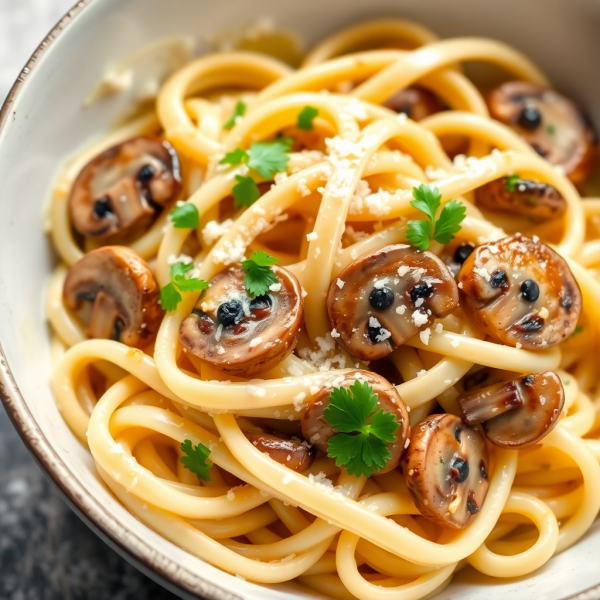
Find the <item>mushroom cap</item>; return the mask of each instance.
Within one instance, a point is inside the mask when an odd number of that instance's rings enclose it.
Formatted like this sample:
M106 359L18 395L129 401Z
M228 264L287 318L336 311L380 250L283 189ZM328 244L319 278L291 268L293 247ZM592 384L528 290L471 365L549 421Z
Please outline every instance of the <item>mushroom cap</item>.
M407 114L407 117L415 121L420 121L431 115L443 110L443 107L436 95L427 89L420 86L410 86L401 90L389 98L383 105L399 113Z
M543 157L553 164L562 166L567 176L576 184L582 183L589 175L594 166L596 135L588 120L573 101L555 91L538 84L521 81L509 81L494 89L487 100L491 116L511 127L518 133ZM533 112L533 118L526 119L525 109Z
M271 291L265 296L254 298L249 295L244 286L244 273L241 267L236 265L220 273L211 280L209 288L203 292L193 313L184 319L181 325L179 336L182 345L200 359L225 372L241 376L246 376L271 369L281 362L295 348L304 316L304 309L301 286L295 276L285 269L277 266L271 267L281 287L278 291ZM230 323L221 323L228 312Z
M93 302L93 308L87 332L90 337L100 339L115 339L127 345L134 347L145 344L156 335L162 319L163 312L159 304L160 288L148 264L131 249L121 246L107 246L90 251L69 269L63 288L63 300L66 307L72 310L81 309L84 302Z
M475 193L477 204L487 209L509 213L526 217L539 222L561 217L567 209L566 201L554 187L545 183L528 180L518 179L514 184L514 188L511 192L506 187L507 178L502 178L490 182L477 189Z
M531 238L519 235L506 238L480 246L467 258L459 274L461 289L462 306L478 327L496 340L513 347L518 344L527 349L543 349L553 347L568 337L575 329L582 307L581 292L565 260L548 246Z
M136 230L148 224L155 216L158 205L163 206L177 199L181 189L181 180L179 160L174 148L167 142L153 136L139 136L112 147L95 157L81 170L72 187L68 202L71 221L75 230L82 235L102 239Z
M549 371L543 373L527 375L517 379L473 390L456 398L464 418L474 422L482 422L485 433L490 442L497 446L510 449L527 447L538 442L554 428L563 409L565 398L562 382L555 372ZM489 414L482 405L489 407L500 403L510 403L510 410L493 414L490 419L485 417Z
M451 313L458 306L458 289L453 277L442 261L432 253L419 251L409 245L400 244L386 246L375 251L365 253L343 270L331 284L327 299L327 307L331 325L341 336L335 339L351 354L365 361L380 359L391 353L394 347L401 345L421 330L431 325L435 318L441 318ZM345 283L340 290L338 279ZM383 302L372 302L378 296Z
M329 397L334 386L349 389L356 380L365 381L371 386L378 399L377 410L382 409L394 415L399 425L396 431L396 440L392 443L385 443L391 455L384 468L376 474L383 474L396 468L404 452L406 441L410 436L410 423L407 409L394 386L378 374L366 371L357 370L348 372L325 385L314 397L307 409L301 422L301 429L304 439L321 451L327 454L329 440L335 435L339 433L337 429L328 424L323 415L329 403Z
M316 452L313 448L282 434L272 434L252 432L245 432L244 434L249 441L259 450L269 455L272 459L296 472L302 472L308 469L312 464L315 458Z
M486 497L489 485L488 478L489 461L487 447L483 436L478 430L468 426L459 418L450 414L438 414L427 417L415 427L404 460L403 469L406 485L413 498L420 513L427 518L444 527L459 529L465 528L479 511Z

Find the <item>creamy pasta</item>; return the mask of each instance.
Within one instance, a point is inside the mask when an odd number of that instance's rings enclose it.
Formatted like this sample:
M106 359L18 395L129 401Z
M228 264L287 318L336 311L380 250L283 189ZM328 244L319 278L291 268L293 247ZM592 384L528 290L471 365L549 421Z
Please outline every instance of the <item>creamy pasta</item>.
M48 287L47 310L53 333L53 392L66 423L90 452L108 489L141 521L190 553L228 572L263 585L292 580L336 599L419 599L440 591L466 566L498 578L527 576L584 536L600 509L600 411L596 355L600 317L600 199L581 196L593 166L594 132L573 103L553 90L543 73L522 54L500 42L481 38L441 39L420 24L391 19L364 23L332 35L310 51L298 69L256 52L209 54L186 64L161 86L155 107L100 138L65 164L51 197L50 234L60 259ZM365 411L366 425L345 430L332 416L337 396L360 405L357 385L372 392L389 433L377 433L375 408ZM491 63L502 76L492 85L472 82L461 63ZM369 444L384 466L356 451L344 460L331 444ZM248 277L253 274L265 288L253 294ZM423 197L435 208L428 223Z

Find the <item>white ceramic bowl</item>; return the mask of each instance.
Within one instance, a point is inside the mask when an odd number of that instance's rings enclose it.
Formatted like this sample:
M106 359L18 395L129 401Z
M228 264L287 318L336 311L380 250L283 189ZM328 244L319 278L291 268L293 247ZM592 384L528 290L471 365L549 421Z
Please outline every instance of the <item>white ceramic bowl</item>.
M307 597L292 586L259 587L221 572L166 541L128 513L101 485L90 456L73 437L60 416L50 392L48 335L44 314L44 288L52 263L52 251L41 230L42 207L54 174L63 157L106 128L118 110L118 100L107 100L84 109L81 104L106 65L144 45L168 35L183 34L197 37L255 21L258 17L271 16L277 24L296 29L309 44L345 25L364 19L389 15L417 19L444 36L483 35L506 41L533 58L558 87L578 99L600 126L600 79L596 65L600 52L600 2L593 0L512 0L485 2L478 0L328 0L251 0L83 0L58 24L25 67L0 114L0 388L8 412L29 448L75 509L92 528L132 562L185 598L265 600ZM460 600L514 598L556 600L578 596L590 600L600 598L600 526L596 525L575 547L553 559L532 577L520 580L493 580L470 569L461 572L439 598Z

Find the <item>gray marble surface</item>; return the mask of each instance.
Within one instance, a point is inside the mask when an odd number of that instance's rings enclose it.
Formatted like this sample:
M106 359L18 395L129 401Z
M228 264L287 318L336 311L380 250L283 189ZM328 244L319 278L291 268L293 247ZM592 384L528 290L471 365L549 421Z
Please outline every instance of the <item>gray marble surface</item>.
M35 463L13 428L3 408L0 405L0 600L175 600L174 596L147 578L123 560L90 531L66 505ZM0 0L0 104L24 64L39 42L75 0Z

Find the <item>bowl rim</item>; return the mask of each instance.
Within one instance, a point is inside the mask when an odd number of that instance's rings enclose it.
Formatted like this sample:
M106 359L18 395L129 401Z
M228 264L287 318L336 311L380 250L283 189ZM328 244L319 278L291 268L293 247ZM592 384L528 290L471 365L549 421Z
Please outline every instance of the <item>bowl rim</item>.
M14 427L37 463L58 489L66 503L89 527L124 558L147 575L158 579L159 583L211 600L244 600L241 596L216 585L176 562L166 554L158 551L136 534L129 531L100 502L90 495L66 463L53 448L36 421L16 383L0 339L0 399ZM61 18L36 48L10 89L0 109L0 134L9 129L11 109L26 83L28 76L36 67L40 59L64 31L71 26L90 5L100 0L78 0ZM563 600L600 600L600 583L584 591L568 597Z

